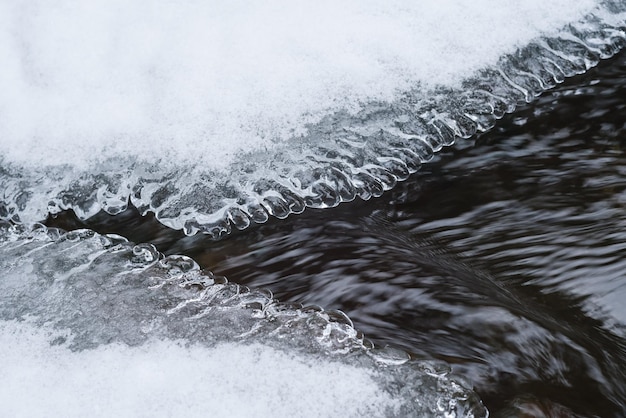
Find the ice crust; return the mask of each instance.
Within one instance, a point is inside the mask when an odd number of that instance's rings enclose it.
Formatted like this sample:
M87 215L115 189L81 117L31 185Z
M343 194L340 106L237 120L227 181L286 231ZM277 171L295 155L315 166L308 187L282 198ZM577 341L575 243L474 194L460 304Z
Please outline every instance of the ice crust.
M6 384L0 388L1 410L11 416L291 416L414 416L487 417L487 411L466 383L449 374L449 368L444 363L412 360L399 350L375 348L352 327L350 320L341 312L278 303L268 291L248 289L199 269L196 263L185 256L162 256L150 244L135 245L118 236L102 236L86 229L67 233L37 226L34 230L6 226L0 230L0 369Z
M344 2L269 1L257 6L239 2L88 2L3 2L0 6L0 60L2 67L0 109L0 139L3 151L0 160L0 218L26 223L43 220L48 213L72 208L83 219L103 210L115 215L130 202L144 212L151 211L166 225L192 234L201 231L218 237L274 217L282 218L310 207L331 207L358 197L365 199L380 195L416 170L442 147L492 127L496 119L570 76L578 74L619 51L625 42L626 5L621 1L570 0L511 2L488 0L469 3L456 0L419 2L398 0L390 2L353 0Z
M9 146L5 153L8 160L31 165L68 163L82 167L105 156L132 155L226 168L237 152L263 148L276 139L287 139L331 111L359 108L360 102L391 99L419 83L450 84L538 35L580 18L596 4L593 0L570 0L510 2L504 7L495 0L468 3L460 0L430 1L288 1L272 0L256 3L222 0L179 2L100 0L86 2L66 1L3 1L1 6L2 118L0 133Z
M62 345L50 345L50 339L66 337L63 332L54 332L24 323L0 321L0 350L4 384L0 391L3 414L13 417L170 417L174 416L197 417L266 417L277 416L328 417L359 416L363 413L393 409L395 401L377 388L368 371L337 362L322 362L287 354L267 346L230 343L210 348L163 340L151 341L136 347L113 343L90 350L75 352Z

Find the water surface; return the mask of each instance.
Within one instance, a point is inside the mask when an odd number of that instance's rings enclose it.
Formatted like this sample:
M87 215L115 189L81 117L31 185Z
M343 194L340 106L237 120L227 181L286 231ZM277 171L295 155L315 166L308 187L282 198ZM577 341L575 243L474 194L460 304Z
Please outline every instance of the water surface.
M449 362L457 374L469 378L491 414L531 416L623 416L626 412L626 256L626 57L623 53L583 75L574 78L501 120L494 130L441 152L432 162L393 191L367 202L357 201L332 210L307 210L304 214L270 222L216 242L201 236L188 237L160 226L152 217L140 217L133 209L114 217L101 214L84 223L65 213L47 223L68 228L87 226L101 232L115 232L137 242L152 242L163 252L189 255L206 268L242 284L270 289L279 300L343 310L375 344L397 346L420 358L437 358Z

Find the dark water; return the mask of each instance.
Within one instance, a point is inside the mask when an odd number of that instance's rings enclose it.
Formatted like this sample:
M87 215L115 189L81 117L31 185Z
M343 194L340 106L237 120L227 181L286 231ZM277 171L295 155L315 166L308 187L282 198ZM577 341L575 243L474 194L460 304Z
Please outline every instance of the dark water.
M47 224L70 228L86 226L100 232L115 232L137 242L153 242L162 252L191 255L201 265L238 283L269 288L279 300L343 310L374 343L401 347L417 357L445 359L456 373L468 377L494 416L626 416L626 55L622 54L582 76L573 79L502 120L494 130L445 151L397 189L372 202L357 201L332 210L311 210L283 221L273 221L215 243L201 236L188 237L162 227L150 217L143 218L131 210L114 217L102 214L83 224L66 212Z

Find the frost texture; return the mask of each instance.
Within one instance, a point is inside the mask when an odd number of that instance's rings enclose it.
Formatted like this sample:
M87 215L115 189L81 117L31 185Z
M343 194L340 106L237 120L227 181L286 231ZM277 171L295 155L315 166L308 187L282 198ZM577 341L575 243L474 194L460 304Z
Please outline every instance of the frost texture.
M0 231L0 321L27 321L29 325L52 327L67 334L67 341L50 341L80 351L115 343L137 346L156 340L180 340L209 347L222 343L261 344L324 362L335 361L370 371L381 391L398 402L384 413L390 416L442 416L481 417L487 414L478 397L461 381L450 375L446 364L411 360L405 352L371 347L342 312L278 303L268 291L248 289L201 270L193 260L184 256L164 256L147 244L135 245L118 236L103 236L88 230L79 230L67 233L41 227L33 230L4 226ZM362 411L366 415L379 415L372 411Z
M82 172L70 167L58 167L27 171L0 160L0 219L29 223L43 220L49 214L72 208L80 218L88 218L101 210L114 214L124 210L129 201L143 213L154 212L160 221L171 228L184 230L186 234L205 233L217 238L230 233L233 228L243 230L252 224L266 222L270 216L282 219L291 214L301 213L306 207L327 208L359 198L366 200L378 196L415 172L444 146L450 146L459 138L469 138L477 132L489 130L505 113L512 112L520 101L527 102L568 77L583 73L603 59L613 56L626 44L625 21L626 4L621 1L606 1L593 14L560 30L557 35L541 38L500 59L497 64L467 78L458 89L443 88L423 92L418 85L394 103L367 103L359 113L339 112L329 115L318 123L307 126L306 134L278 144L270 150L243 153L225 170L214 170L200 166L173 166L145 163L130 157L126 160L110 159Z

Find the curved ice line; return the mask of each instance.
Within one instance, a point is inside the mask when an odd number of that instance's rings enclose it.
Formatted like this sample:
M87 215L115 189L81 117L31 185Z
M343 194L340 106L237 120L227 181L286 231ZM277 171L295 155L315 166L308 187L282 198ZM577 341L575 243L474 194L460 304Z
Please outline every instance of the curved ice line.
M382 395L395 401L384 410L372 411L376 416L434 416L485 417L488 413L475 393L442 362L412 359L405 351L376 347L354 328L351 320L343 312L278 302L269 291L241 286L201 269L193 259L180 255L163 256L150 244L135 245L119 236L100 235L89 230L62 231L41 226L31 228L0 223L0 325L12 324L11 329L29 333L33 330L52 331L52 337L42 343L44 355L50 355L60 344L67 350L66 367L81 369L80 354L118 345L131 349L148 346L156 341L179 341L186 345L208 350L225 343L241 348L252 344L312 362L320 366L337 364L371 375L371 385ZM47 359L43 358L19 367L35 369ZM356 414L362 405L347 405L350 416ZM60 382L60 389L73 387L66 382ZM44 395L49 395L51 388L43 385ZM5 345L8 335L4 330L1 336ZM160 364L156 354L153 359L155 368ZM193 361L201 363L204 357L196 356ZM106 370L106 374L116 375L116 371ZM35 249L45 250L33 256ZM432 368L441 371L433 375ZM57 341L60 332L65 336Z
M227 176L205 167L178 167L173 171L159 171L159 167L130 158L126 161L106 160L89 172L75 173L62 167L49 171L26 172L0 159L2 174L0 178L0 219L26 223L44 220L47 214L72 209L83 220L102 210L113 215L125 210L130 201L142 213L153 212L161 223L190 235L201 232L216 238L229 234L233 228L242 230L253 224L266 222L270 216L282 219L310 208L330 208L358 198L365 200L379 196L416 171L443 147L452 145L460 138L469 138L477 132L491 129L500 117L513 111L519 101L528 101L571 76L585 72L600 60L614 56L626 43L626 3L619 1L606 1L592 14L563 28L555 36L539 38L509 55L503 56L495 66L483 69L465 80L458 89L442 87L423 92L417 86L395 102L366 104L359 113L337 112L307 127L307 133L280 144L271 151L257 151L241 154L229 168Z

